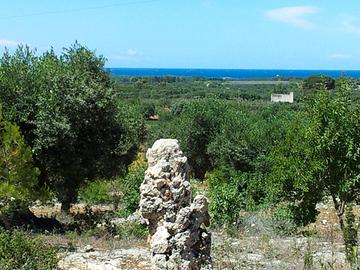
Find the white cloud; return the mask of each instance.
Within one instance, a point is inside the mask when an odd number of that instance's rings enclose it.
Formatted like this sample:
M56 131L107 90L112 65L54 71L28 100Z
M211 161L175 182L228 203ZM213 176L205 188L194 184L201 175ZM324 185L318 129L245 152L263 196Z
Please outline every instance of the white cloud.
M329 58L337 60L345 59L349 59L353 56L349 54L338 53L334 53L334 54L329 55Z
M342 31L358 35L360 35L360 25L354 24L355 18L349 16L345 18L344 18L341 23L341 29Z
M22 43L20 42L11 40L1 39L0 40L0 47L15 47L19 45L20 44Z
M320 11L318 7L312 6L293 6L289 7L286 7L274 9L269 10L265 12L265 15L270 19L276 21L290 24L294 26L306 29L309 29L313 27L313 23L307 18L310 15L318 13Z
M144 53L135 49L131 49L131 48L126 51L126 56L132 57L136 57L143 56L144 54Z
M129 49L123 51L115 55L109 57L109 59L116 60L126 61L137 62L142 61L147 58L145 56L145 55L143 52L136 49L129 48Z

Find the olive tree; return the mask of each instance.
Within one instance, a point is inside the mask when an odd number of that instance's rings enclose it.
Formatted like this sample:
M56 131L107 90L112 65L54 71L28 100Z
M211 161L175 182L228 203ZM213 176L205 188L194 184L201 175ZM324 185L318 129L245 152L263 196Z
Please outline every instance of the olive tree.
M172 111L174 117L167 128L161 134L179 139L182 148L188 158L196 178L200 179L204 178L206 172L210 171L217 167L229 167L242 172L251 172L258 171L267 172L267 162L265 158L272 147L275 141L282 137L288 121L293 112L291 108L275 104L266 109L262 107L252 111L235 101L229 101L211 97L188 101L175 104Z
M312 91L317 90L324 88L328 90L332 90L335 89L335 79L325 75L314 75L304 79L303 84L303 89L308 91Z
M19 47L12 55L6 52L0 61L0 100L4 106L4 115L9 119L19 125L27 142L33 148L35 161L41 172L40 177L40 183L48 186L54 191L61 202L64 210L69 209L71 203L77 199L77 191L85 181L91 181L99 177L104 178L110 177L125 171L127 166L135 156L137 149L142 138L143 123L141 112L135 108L120 101L113 90L110 75L104 70L105 58L76 43L59 56L52 50L38 56L27 47Z
M181 146L189 160L190 165L194 174L195 178L203 179L206 173L218 166L225 165L234 167L240 170L246 170L250 167L249 160L251 149L249 149L244 133L248 129L249 121L244 112L235 104L214 98L203 98L184 103L174 111L176 115L168 128L171 132L167 135L179 139Z

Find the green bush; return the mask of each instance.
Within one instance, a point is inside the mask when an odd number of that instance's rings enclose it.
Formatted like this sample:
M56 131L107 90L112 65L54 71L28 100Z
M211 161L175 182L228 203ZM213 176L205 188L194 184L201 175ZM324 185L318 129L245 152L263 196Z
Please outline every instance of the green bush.
M10 232L4 231L0 231L0 269L5 270L51 270L56 269L58 260L56 252L54 249L47 245L41 239L32 239L25 232L15 231Z
M303 84L303 89L308 91L312 90L313 91L318 90L322 88L324 88L327 90L333 90L335 87L335 80L332 78L326 75L314 75L304 79Z
M43 199L48 196L46 191L38 188L38 184L39 168L34 167L31 148L27 146L17 126L3 120L0 113L0 221L2 215L16 208L23 207L27 207L31 201L38 199Z
M358 231L359 225L356 224L355 216L354 214L352 205L349 205L346 210L346 223L344 232L344 236L345 250L347 261L351 263L351 265L353 265L358 262L357 261L357 256L354 256L354 253L357 253L358 239Z
M166 128L158 128L160 135L178 139L182 149L188 158L194 177L198 179L203 179L207 173L217 167L223 166L230 167L243 172L268 172L267 163L265 158L277 140L281 139L286 132L287 123L290 121L293 109L288 106L281 106L277 105L264 107L262 104L260 108L247 108L249 103L244 104L232 101L224 100L212 97L213 98L203 98L187 101L179 101L174 104L169 115L173 118L165 124Z
M119 204L120 204L120 208L117 213L121 217L126 217L133 213L138 207L140 199L140 192L139 188L144 179L144 176L146 168L146 163L144 157L140 155L136 161L130 166L128 174L124 177L118 179L118 187L122 194Z
M84 186L79 190L79 200L88 204L101 204L110 203L112 202L112 198L110 193L110 189L111 183L107 181L99 179L93 182L91 182Z
M219 169L212 172L208 178L209 184L209 188L210 206L209 208L213 223L218 224L228 223L232 223L237 220L241 209L245 206L244 203L244 197L241 191L243 191L243 184L240 179L239 175L235 172L231 170L227 169L225 170Z
M273 211L271 217L271 222L272 228L278 233L276 234L285 235L290 235L296 232L297 228L298 228L294 221L294 217L293 212L290 205L288 204L283 203L278 205L277 205Z
M116 230L116 235L118 235L120 239L124 239L135 238L145 239L147 237L148 233L147 227L144 225L134 222L127 222L123 224L117 226L115 230Z
M156 114L156 107L154 103L147 103L143 104L143 109L142 107L144 117L147 119L148 119Z
M239 215L242 210L253 210L261 201L264 196L262 194L261 177L258 176L260 175L243 173L230 168L220 167L211 172L208 178L209 183L210 211L213 224L230 224L239 221Z

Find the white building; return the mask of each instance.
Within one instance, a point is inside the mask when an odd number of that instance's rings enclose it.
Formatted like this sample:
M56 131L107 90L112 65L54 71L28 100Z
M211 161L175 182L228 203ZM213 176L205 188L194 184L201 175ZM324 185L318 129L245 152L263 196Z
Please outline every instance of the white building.
M290 94L271 94L271 102L282 102L293 103L294 101L293 92L288 93Z

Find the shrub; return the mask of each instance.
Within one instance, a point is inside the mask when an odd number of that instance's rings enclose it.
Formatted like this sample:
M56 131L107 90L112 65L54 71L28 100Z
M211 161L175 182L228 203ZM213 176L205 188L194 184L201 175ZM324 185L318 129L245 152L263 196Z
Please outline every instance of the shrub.
M211 173L208 179L209 182L210 212L214 224L232 223L237 220L240 211L244 206L244 197L241 191L243 191L243 184L239 176L236 172L229 169L218 169Z
M140 192L139 188L144 179L145 170L147 165L143 154L140 154L136 160L129 166L129 170L128 174L124 177L118 179L118 187L122 194L120 201L120 208L117 214L122 217L126 217L133 213L138 207L140 199Z
M15 231L10 232L4 231L0 231L0 269L5 270L12 270L16 269L21 270L51 270L56 269L58 260L56 252L54 249L47 245L40 239L32 239L25 232Z
M355 216L354 214L352 205L349 205L346 210L346 223L344 232L344 236L345 250L347 261L352 265L353 265L358 262L357 261L357 256L354 256L354 254L357 254L358 234L358 226L355 221Z
M172 108L172 121L169 121L166 131L161 130L161 134L178 139L182 149L188 158L194 177L198 179L203 179L206 173L217 167L223 166L230 167L243 172L267 172L268 168L264 157L268 154L275 142L283 137L286 131L287 124L291 118L292 110L288 107L275 105L265 109L264 108L258 109L254 112L242 104L230 101L226 101L215 98L204 98L188 101L180 101L174 104Z
M171 113L176 116L181 114L183 112L185 105L187 101L182 100L175 102L171 107Z
M47 194L45 191L38 188L38 181L39 169L33 166L32 153L31 148L26 145L18 127L2 119L0 114L0 217L7 212L12 211L14 208L25 207L33 200L45 198Z
M107 181L99 179L93 182L91 182L86 185L79 190L79 200L88 204L100 204L111 203L112 201L111 195L110 192L110 187L111 183Z
M283 203L278 205L277 205L273 211L271 217L271 222L272 228L273 228L277 234L284 235L290 235L296 232L297 228L297 226L294 221L294 217L293 212L290 205L288 204Z
M116 235L118 235L120 239L124 239L135 238L145 239L148 235L148 231L146 226L136 222L126 222L122 224L117 226L115 230L116 230Z
M147 119L148 119L156 114L156 107L154 103L147 103L143 104L143 109L142 107L144 117Z
M211 172L208 178L209 183L210 211L213 223L218 224L230 224L238 221L241 210L253 210L260 202L263 197L261 187L259 184L259 176L255 174L249 174L240 172L230 168L223 167L215 169L213 172Z

